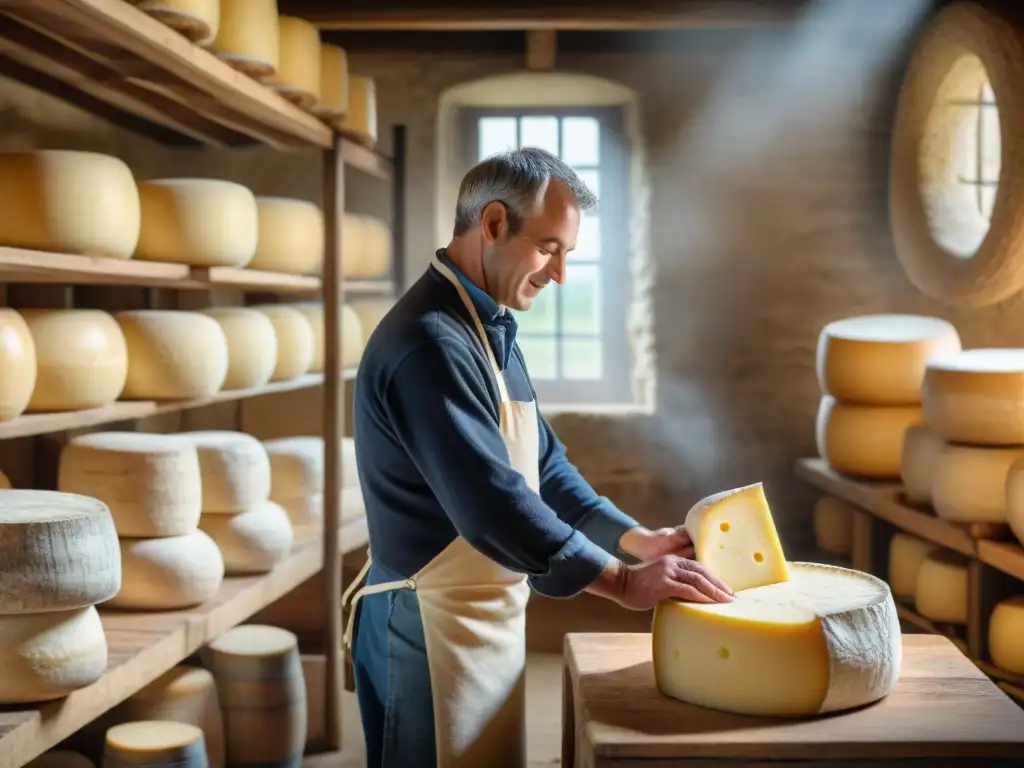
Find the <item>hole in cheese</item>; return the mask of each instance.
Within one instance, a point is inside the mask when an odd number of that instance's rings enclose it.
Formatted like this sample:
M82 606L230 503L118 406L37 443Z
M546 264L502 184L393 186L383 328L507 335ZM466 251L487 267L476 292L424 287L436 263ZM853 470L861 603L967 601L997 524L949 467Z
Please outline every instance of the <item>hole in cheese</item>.
M764 562L764 555L760 552L756 552L752 555L755 562L760 563Z
M717 649L717 654L719 658L725 660L729 659L730 655L729 649L723 646Z
M722 532L728 532L730 529L730 524L727 522L722 522L719 527Z

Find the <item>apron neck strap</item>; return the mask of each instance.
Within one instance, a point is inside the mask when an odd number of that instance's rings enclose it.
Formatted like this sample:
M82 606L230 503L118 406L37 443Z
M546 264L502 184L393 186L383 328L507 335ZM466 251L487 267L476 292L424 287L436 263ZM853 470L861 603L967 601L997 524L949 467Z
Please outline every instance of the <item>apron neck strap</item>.
M501 402L509 402L509 397L505 381L476 308L465 287L451 269L441 261L436 253L432 264L456 289L465 306L469 312L473 321L476 333L483 346L497 383Z

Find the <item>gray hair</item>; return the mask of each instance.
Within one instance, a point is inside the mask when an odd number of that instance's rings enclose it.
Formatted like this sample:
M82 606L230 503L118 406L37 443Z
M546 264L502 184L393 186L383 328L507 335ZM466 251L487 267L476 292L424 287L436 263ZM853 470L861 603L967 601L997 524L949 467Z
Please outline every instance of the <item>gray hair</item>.
M567 163L553 154L541 149L527 147L495 154L475 165L465 174L459 190L453 236L459 237L478 225L484 208L491 202L501 202L507 208L510 234L516 233L524 220L539 211L549 183L554 180L563 182L569 189L583 212L597 206L598 199Z

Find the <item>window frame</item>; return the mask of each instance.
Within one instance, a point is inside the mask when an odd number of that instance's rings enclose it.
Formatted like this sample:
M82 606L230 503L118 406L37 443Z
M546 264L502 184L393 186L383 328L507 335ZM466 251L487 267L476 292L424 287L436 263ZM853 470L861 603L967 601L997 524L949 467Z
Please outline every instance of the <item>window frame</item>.
M600 272L601 326L599 335L562 333L560 325L551 338L599 338L602 354L602 378L593 380L561 378L549 379L534 379L533 384L538 400L546 405L612 405L632 403L634 399L632 383L634 362L629 336L629 311L632 298L632 283L630 249L630 144L625 129L625 109L620 106L602 107L464 107L460 109L458 122L463 153L461 158L462 174L478 161L479 143L479 119L487 117L509 117L552 116L561 119L568 117L593 117L599 123L599 161L596 167L599 181L599 204L597 210L600 222L601 255L599 261L582 264L594 264ZM575 263L571 260L567 263L566 280L571 281ZM561 369L564 354L559 346L556 360ZM534 338L547 338L547 334L530 334ZM552 285L547 290L562 290L561 286Z

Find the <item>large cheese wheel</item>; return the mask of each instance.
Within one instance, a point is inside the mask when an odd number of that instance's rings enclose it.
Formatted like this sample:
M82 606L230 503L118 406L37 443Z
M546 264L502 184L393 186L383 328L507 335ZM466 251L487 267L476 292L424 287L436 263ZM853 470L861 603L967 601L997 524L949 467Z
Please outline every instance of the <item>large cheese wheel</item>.
M220 0L220 22L218 32L211 46L218 56L239 70L258 78L267 78L277 71L280 53L277 0Z
M105 632L97 610L93 605L74 609L19 615L0 616L0 704L28 703L57 699L97 681L107 669L108 649Z
M134 766L141 768L206 768L207 764L205 740L201 729L194 725L168 720L151 720L123 723L112 727L105 733L104 766L115 768Z
M989 621L988 648L993 664L1008 672L1019 675L1024 674L1024 609L1024 594L1000 601L993 610Z
M0 490L8 490L13 488L12 484L6 474L2 471L0 471Z
M934 544L903 532L895 532L890 539L888 564L889 582L894 596L913 600L916 594L918 574L923 563L938 547Z
M93 762L82 754L68 750L57 749L46 752L26 764L25 768L96 768Z
M118 541L114 523L109 510L100 500L80 495L36 490L2 490L0 494L0 615L54 611L78 608L103 602L114 596L121 585L122 575L117 553Z
M35 349L37 368L35 387L26 410L30 412L49 412L93 409L108 405L120 396L126 384L129 362L126 341L118 324L110 314L100 311L79 309L61 310L33 309L21 311L31 333Z
M834 397L826 395L821 398L816 424L816 442L819 453L835 471L848 475L874 479L898 479L900 475L903 438L906 428L924 421L920 406L880 406L850 405L838 402Z
M963 624L967 623L968 607L968 562L962 555L946 550L936 550L925 558L918 571L914 600L917 613L934 622L954 624Z
M210 536L197 529L185 535L150 539L120 539L122 586L117 595L108 603L108 607L148 610L167 610L182 609L200 604L214 597L220 588L226 570L221 552Z
M343 274L346 279L382 279L390 276L392 257L392 236L387 224L377 218L366 216L345 218L343 225ZM347 235L346 230L352 230Z
M138 191L131 170L123 161L115 157L95 153L60 150L39 150L26 152L0 152L0 245L45 251L83 254L121 259L128 259L135 250L140 230L140 207Z
M171 310L135 310L117 313L116 318L123 332L128 350L128 371L122 399L174 400L209 397L220 390L226 378L229 364L227 339L218 322L200 313Z
M955 523L1008 523L1006 488L1010 467L1019 459L1024 458L1024 447L986 447L949 444L943 447L936 460L932 478L931 503L939 517Z
M271 499L278 501L307 496L323 490L324 476L324 441L322 437L314 436L298 436L266 440L263 444L269 457L271 470Z
M323 213L319 206L311 202L299 199L276 197L257 197L259 238L257 247L248 268L292 274L315 274L321 272L325 251L325 234Z
M322 118L327 119L342 117L348 109L348 67L346 51L339 46L321 43L320 48L320 102L313 109L313 113Z
M320 36L317 27L309 21L297 17L281 15L278 20L279 36L279 63L278 70L271 80L272 87L284 96L304 108L311 108L319 101L321 92Z
M663 694L697 705L747 715L801 717L843 710L874 702L888 694L900 676L902 640L895 604L887 584L869 574L820 564L791 563L791 580L736 593L733 602L702 604L669 600L656 607L653 629L653 660L656 683Z
M915 504L928 504L931 500L931 489L933 472L938 456L945 444L926 424L909 426L905 431L901 453L900 477L904 485L904 494L908 502Z
M31 333L22 316L13 309L0 308L0 422L11 420L21 415L27 407L35 387L37 372L36 350Z
M249 263L256 251L258 236L258 224L256 200L252 192L241 184L217 179L175 178L144 181L138 184L142 214L142 228L134 258L141 260L187 264L199 267L241 267Z
M229 514L241 512L269 499L271 484L270 462L265 448L258 439L246 433L230 431L196 431L181 433L183 437L191 440L198 450L203 492L203 512Z
M199 526L218 544L223 556L227 575L238 575L269 572L290 555L293 539L293 528L288 516L280 506L271 501L265 501L254 506L247 511L236 514L219 514L203 515Z
M386 315L394 306L396 300L388 298L379 298L375 299L360 299L348 303L354 313L358 316L364 342L368 343L370 336Z
M348 109L340 125L342 130L364 144L371 147L376 144L378 134L377 127L377 112L375 83L372 78L350 73L348 77Z
M119 537L148 538L183 535L195 529L201 513L202 491L198 454L192 442L177 435L165 435L136 432L100 432L74 437L63 449L59 464L58 487L61 491L92 496L109 506Z
M315 337L312 325L301 312L290 306L269 304L254 307L266 315L273 325L277 341L277 360L271 380L276 381L290 380L307 373L315 355Z
M948 441L980 445L1024 445L1024 349L1008 348L969 349L958 354L931 359L928 364L923 386L923 407L927 422L936 434Z
M1020 542L1024 542L1024 461L1018 459L1007 472L1005 490L1006 514L1006 521L1009 525L1014 535Z
M351 369L357 366L364 350L364 335L359 317L347 303L340 308L342 360L342 369ZM314 355L309 368L309 372L322 372L325 368L325 333L324 310L321 302L302 302L291 305L303 314L309 322L314 332Z
M363 266L363 239L364 222L368 217L358 214L345 213L342 218L341 246L342 276L346 279L361 279L366 271Z
M697 560L722 579L735 591L742 590L788 580L789 570L764 492L762 484L758 483L708 496L694 504L686 515L684 526L694 544Z
M182 665L171 669L133 695L115 709L113 716L117 723L148 720L169 720L188 724L200 728L203 732L209 768L223 768L225 761L223 722L214 678L208 670L198 667Z
M816 502L813 511L813 525L817 546L824 551L840 554L849 554L852 550L853 526L857 509L847 502L830 496L824 496Z
M276 366L278 353L276 332L273 325L264 313L246 307L220 307L205 310L201 312L217 321L225 335L228 349L228 371L223 386L225 390L259 388L267 384Z
M846 318L829 323L821 331L818 339L816 369L821 391L847 403L869 405L910 405L920 403L921 387L927 363L933 356L960 352L961 344L957 331L951 323L941 318L896 314L892 315L870 315Z
M137 0L135 5L195 43L201 45L207 45L213 41L219 28L220 8L219 0Z

